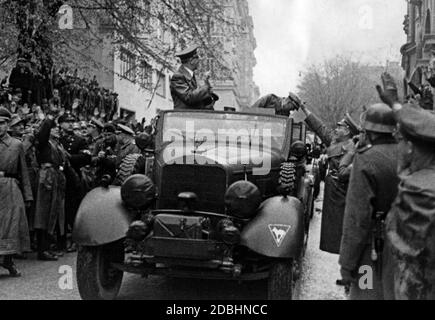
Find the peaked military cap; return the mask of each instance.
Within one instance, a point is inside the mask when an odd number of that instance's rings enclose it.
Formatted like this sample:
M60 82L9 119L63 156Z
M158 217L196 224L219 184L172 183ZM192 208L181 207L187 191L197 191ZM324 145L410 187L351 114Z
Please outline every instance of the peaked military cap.
M104 124L102 122L95 118L93 118L90 120L90 124L91 124L101 129L104 129Z
M118 124L118 127L120 131L126 134L134 136L134 134L135 134L133 130L127 126L120 124Z
M435 113L431 111L425 110L416 105L412 105L408 104L400 110L399 123L399 127L404 136L411 140L415 140L431 144L435 144Z
M116 129L114 125L110 123L108 125L107 123L104 127L103 131L109 133L115 133L116 131Z
M12 115L6 108L2 107L0 107L0 120L4 120L9 121L11 120Z
M8 126L13 127L17 125L25 122L25 119L22 118L18 115L12 115L10 125Z
M76 122L77 120L73 114L72 116L72 114L68 112L59 117L58 122L59 124L67 122Z
M349 113L346 113L345 117L341 121L336 124L339 125L348 127L351 132L352 136L353 134L354 136L359 134L361 130L357 123L353 120Z
M198 55L197 54L198 46L196 45L192 45L181 51L177 53L176 52L176 57L178 57L182 60L185 60L193 57Z

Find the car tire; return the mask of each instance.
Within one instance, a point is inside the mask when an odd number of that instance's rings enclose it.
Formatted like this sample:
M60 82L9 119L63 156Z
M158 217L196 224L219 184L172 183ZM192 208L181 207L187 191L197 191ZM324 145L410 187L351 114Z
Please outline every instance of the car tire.
M114 186L120 186L131 176L135 174L145 174L146 159L140 154L130 154L124 158L120 166L115 179L113 183Z
M102 246L92 247L80 247L78 252L77 261L77 282L80 295L83 300L112 300L116 299L122 283L123 271L114 268L110 263L123 263L124 257L124 249L122 240Z
M270 269L268 281L268 300L293 300L294 280L294 263L292 259L287 261L280 261L274 262Z

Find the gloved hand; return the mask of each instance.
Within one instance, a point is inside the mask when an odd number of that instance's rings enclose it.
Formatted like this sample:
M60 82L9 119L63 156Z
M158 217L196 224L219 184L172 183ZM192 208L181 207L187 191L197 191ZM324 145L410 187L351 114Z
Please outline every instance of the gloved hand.
M398 91L396 83L394 79L391 75L387 73L383 73L381 78L383 83L383 88L379 85L376 86L379 95L381 100L392 108L394 104L399 102Z
M342 277L342 281L343 285L348 286L346 285L350 286L352 283L356 283L357 281L357 280L354 276L354 272L346 269L345 268L341 268L340 271Z
M288 98L290 100L294 107L294 110L299 110L302 104L302 102L297 95L294 94L290 92Z

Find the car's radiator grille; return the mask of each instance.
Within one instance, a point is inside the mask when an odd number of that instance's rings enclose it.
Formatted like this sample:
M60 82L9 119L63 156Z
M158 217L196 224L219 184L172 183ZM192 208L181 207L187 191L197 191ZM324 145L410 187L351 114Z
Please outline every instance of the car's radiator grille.
M226 188L226 178L225 171L219 167L215 167L196 165L172 165L163 167L162 172L161 187L159 191L159 209L178 209L178 201L177 196L182 192L194 192L198 197L197 205L195 206L195 210L219 213L224 213L224 199Z

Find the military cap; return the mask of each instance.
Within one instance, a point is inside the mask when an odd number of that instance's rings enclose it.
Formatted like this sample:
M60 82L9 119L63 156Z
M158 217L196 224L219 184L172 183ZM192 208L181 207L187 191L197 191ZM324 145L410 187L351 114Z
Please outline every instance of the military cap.
M12 115L10 124L8 125L11 127L13 127L20 124L25 122L25 119L22 118L18 115Z
M136 135L135 141L136 145L140 148L139 149L143 150L150 147L151 146L153 141L153 137L150 134L146 133L142 133L137 136Z
M66 113L59 117L58 122L59 124L67 122L76 122L77 120L72 114L68 112L69 113Z
M416 105L412 105L408 104L401 109L399 113L399 127L404 136L410 140L412 140L430 144L435 144L435 113L431 111L425 110Z
M133 130L127 126L120 124L118 124L118 127L121 132L129 135L134 136L134 134L135 134Z
M198 46L196 45L192 45L181 51L177 53L176 52L176 57L180 58L181 60L185 60L193 57L198 55L197 54Z
M116 131L116 129L114 125L109 123L110 124L106 124L104 127L103 131L106 132L111 133L115 133Z
M353 120L349 113L346 113L345 117L341 121L336 124L340 126L344 126L348 127L351 132L352 136L353 134L354 136L359 134L361 130L357 123Z
M0 120L3 120L10 121L12 116L10 112L5 108L4 107L0 107Z
M93 118L90 120L90 124L91 124L101 129L104 129L105 126L104 125L102 122L95 118Z
M393 112L389 106L383 103L379 103L371 106L362 116L362 122L364 130L380 133L393 133L396 128L396 123Z

